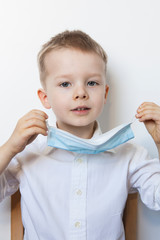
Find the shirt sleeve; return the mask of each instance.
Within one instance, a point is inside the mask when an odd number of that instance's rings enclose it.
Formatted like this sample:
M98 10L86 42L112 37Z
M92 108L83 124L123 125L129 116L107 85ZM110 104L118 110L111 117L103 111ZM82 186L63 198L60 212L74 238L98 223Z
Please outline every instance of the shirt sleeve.
M0 202L5 198L8 196L12 195L14 193L18 190L19 184L18 178L17 178L19 170L19 164L16 159L17 158L13 158L10 163L6 169L0 176Z
M159 159L151 159L148 154L147 150L144 149L140 147L137 147L139 148L135 150L129 165L129 187L131 191L135 189L137 189L140 195L142 202L149 208L153 210L160 210L160 163Z

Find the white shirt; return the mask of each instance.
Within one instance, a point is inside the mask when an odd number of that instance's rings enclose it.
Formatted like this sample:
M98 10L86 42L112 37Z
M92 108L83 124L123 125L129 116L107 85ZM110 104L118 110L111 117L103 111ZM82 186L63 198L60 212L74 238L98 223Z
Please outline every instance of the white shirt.
M160 165L158 159L149 159L147 151L140 147L127 143L115 148L114 151L108 151L94 155L88 155L78 154L63 150L47 147L47 137L39 136L33 143L27 146L25 150L14 158L6 170L0 177L0 200L16 191L18 187L20 188L21 198L22 218L25 230L24 239L27 240L125 240L122 220L123 212L128 193L136 189L139 191L142 201L150 208L156 210L160 210ZM100 129L96 129L94 136L100 133Z

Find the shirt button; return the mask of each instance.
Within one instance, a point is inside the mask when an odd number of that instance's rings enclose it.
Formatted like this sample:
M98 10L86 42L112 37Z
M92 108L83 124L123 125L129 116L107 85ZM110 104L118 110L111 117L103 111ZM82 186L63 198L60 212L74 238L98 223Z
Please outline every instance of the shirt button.
M76 222L75 225L76 228L78 228L82 225L81 224L80 222Z
M80 196L81 194L82 196L82 191L80 189L76 191L76 194Z
M82 163L82 159L81 160L80 158L76 160L80 163Z

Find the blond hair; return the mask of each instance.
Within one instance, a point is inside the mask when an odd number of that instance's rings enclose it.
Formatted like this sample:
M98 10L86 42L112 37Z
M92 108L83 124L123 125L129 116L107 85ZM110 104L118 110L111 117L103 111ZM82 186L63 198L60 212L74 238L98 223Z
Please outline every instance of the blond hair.
M58 34L50 39L47 43L44 44L39 52L37 57L39 70L40 78L42 85L43 85L45 77L46 77L45 58L47 54L53 50L55 50L65 48L72 48L80 50L86 52L93 52L99 55L102 59L104 62L106 66L107 62L107 55L103 48L93 39L90 36L83 32L79 30L69 31L68 30Z

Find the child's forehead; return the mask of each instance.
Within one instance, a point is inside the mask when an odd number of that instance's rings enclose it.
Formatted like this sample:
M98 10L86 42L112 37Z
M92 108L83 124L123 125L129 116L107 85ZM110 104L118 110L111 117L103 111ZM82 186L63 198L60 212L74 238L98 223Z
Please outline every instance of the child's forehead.
M82 51L78 49L66 48L63 48L59 49L54 49L47 54L45 61L45 67L46 79L58 80L63 78L64 79L87 79L93 77L95 77L101 79L106 79L106 65L102 58L97 54L98 53L92 52Z
M68 48L64 47L66 48L53 49L46 54L44 63L46 68L50 68L48 67L55 64L57 65L60 62L66 64L68 64L73 61L73 64L77 62L79 62L83 63L83 61L85 61L89 64L90 63L106 65L105 64L103 60L98 54L93 51L86 51L76 48Z
M89 55L95 57L100 57L96 52L87 50L83 50L79 48L74 48L68 47L70 48L65 47L61 48L63 47L60 48L52 49L47 53L46 52L46 57L44 58L47 58L56 56L60 55L58 56L64 55L62 56L67 55L72 55L74 54L79 55L83 55L84 57Z

